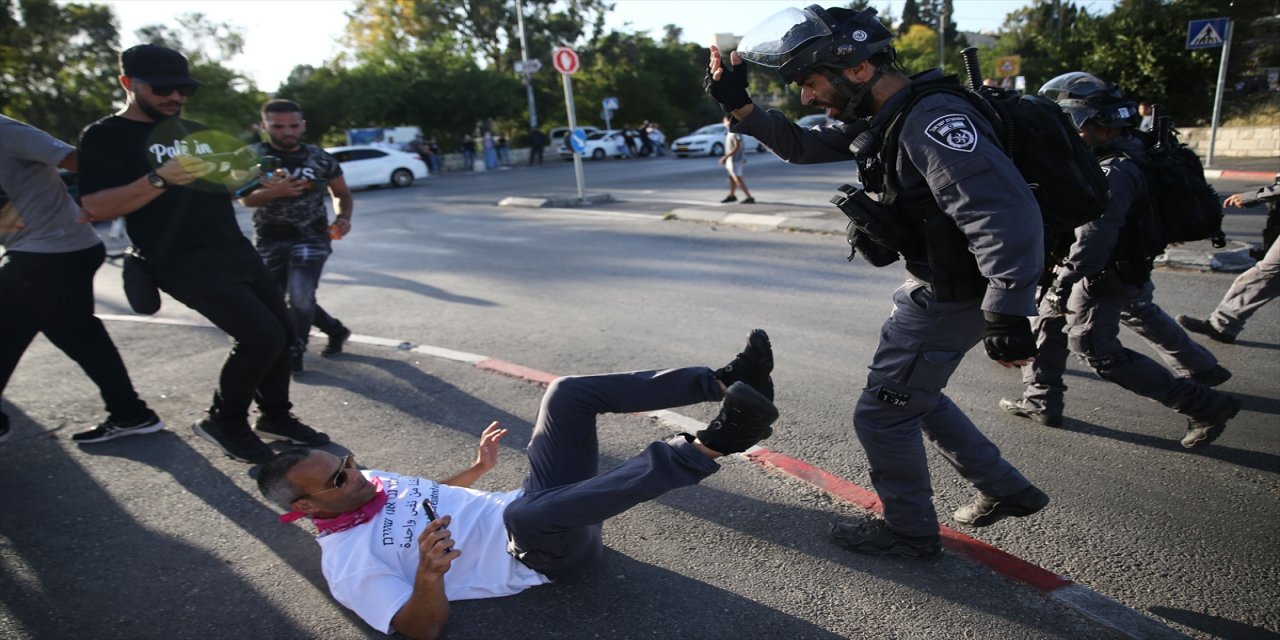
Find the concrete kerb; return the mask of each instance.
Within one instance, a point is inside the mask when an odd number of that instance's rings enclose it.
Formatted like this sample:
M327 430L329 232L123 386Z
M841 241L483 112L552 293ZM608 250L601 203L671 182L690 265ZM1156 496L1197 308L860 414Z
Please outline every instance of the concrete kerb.
M554 195L520 196L506 197L498 202L498 206L509 207L534 208L570 208L578 206L606 203L616 201L610 193L595 193L586 195L581 199L576 196Z
M1003 576L1036 589L1050 599L1079 613L1113 637L1135 640L1186 640L1187 636L1136 610L1088 588L943 525L941 533L944 546L956 553L986 566ZM736 454L769 471L782 474L803 482L835 498L873 512L882 513L883 508L876 494L849 481L795 458L757 446L742 454ZM471 364L481 369L544 385L549 384L560 376L496 358L429 345L414 345L409 341L354 334L347 340L352 343L399 349L447 360ZM97 316L103 320L205 328L215 328L207 322L140 316L104 314ZM693 432L707 426L700 421L670 410L661 410L645 414L658 422L685 432ZM323 333L313 332L315 337L324 337Z

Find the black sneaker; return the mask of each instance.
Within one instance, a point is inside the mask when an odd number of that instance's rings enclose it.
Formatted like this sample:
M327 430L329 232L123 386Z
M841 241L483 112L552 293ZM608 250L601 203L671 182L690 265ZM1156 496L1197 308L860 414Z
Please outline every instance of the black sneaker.
M299 351L291 351L289 355L290 371L292 375L296 376L304 371L303 360L303 352Z
M328 444L332 440L326 434L316 431L307 425L303 423L290 413L278 415L263 415L259 417L254 426L254 431L259 435L268 439L288 442L292 444L310 446L322 446Z
M709 423L707 428L696 433L697 439L712 450L726 455L745 451L759 442L771 436L773 431L770 425L777 419L778 413L771 401L747 384L740 381L732 384L725 395L719 415Z
M1184 328L1189 331L1207 336L1214 340L1222 343L1231 344L1236 341L1235 336L1228 335L1215 328L1209 321L1180 314L1176 316L1177 322Z
M722 203L727 203L736 202L737 200L736 196L732 195L730 195L719 201Z
M774 366L771 344L767 333L762 329L755 329L749 335L746 347L728 364L714 372L715 377L728 385L740 381L745 382L772 402L774 395L774 389L770 374Z
M1219 410L1208 416L1199 419L1189 418L1187 431L1181 442L1182 446L1189 449L1204 446L1216 440L1225 429L1226 423L1237 415L1242 408L1240 400L1232 396L1226 396L1226 400Z
M1232 377L1232 373L1228 370L1220 365L1217 365L1207 370L1191 374L1190 378L1202 385L1209 387L1216 387L1227 381Z
M953 520L961 524L976 527L988 526L1008 517L1026 517L1038 512L1050 503L1050 497L1033 485L1007 497L995 497L980 493L971 503L960 508L953 515Z
M345 343L353 333L343 325L338 331L328 335L328 343L320 353L321 357L330 357L342 353Z
M1034 407L1024 399L1015 400L1001 399L998 406L1008 413L1019 417L1026 418L1048 427L1060 427L1062 422L1062 411L1043 411Z
M756 202L753 197L747 197L740 202L743 204L753 204Z
M120 437L153 433L166 429L165 425L154 412L149 411L143 417L132 419L110 419L89 430L74 434L71 439L78 443L95 443L108 441Z
M222 419L211 415L192 425L193 432L198 436L217 446L229 457L236 460L253 464L266 462L275 456L275 452L251 432L247 421Z
M837 523L832 526L830 533L833 542L844 549L857 553L876 555L886 555L916 558L924 558L936 556L941 553L940 535L920 536L909 536L893 531L882 518L861 522Z

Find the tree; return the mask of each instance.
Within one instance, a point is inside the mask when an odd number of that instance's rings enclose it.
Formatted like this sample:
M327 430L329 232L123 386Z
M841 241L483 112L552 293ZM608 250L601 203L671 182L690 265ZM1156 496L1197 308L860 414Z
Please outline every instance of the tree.
M1255 18L1268 15L1273 8L1271 0L1239 0L1226 7L1214 0L1120 0L1112 13L1099 19L1084 22L1077 35L1082 42L1107 43L1089 50L1079 60L1079 68L1118 84L1128 97L1163 103L1177 123L1188 124L1207 122L1212 111L1220 49L1185 51L1187 23L1192 19L1225 15L1235 19L1237 37L1247 41Z
M38 127L61 139L75 143L83 127L109 113L120 90L117 77L118 34L110 8L102 5L56 4L51 0L23 0L20 4L21 16L15 11L14 0L0 0L0 108L7 115Z

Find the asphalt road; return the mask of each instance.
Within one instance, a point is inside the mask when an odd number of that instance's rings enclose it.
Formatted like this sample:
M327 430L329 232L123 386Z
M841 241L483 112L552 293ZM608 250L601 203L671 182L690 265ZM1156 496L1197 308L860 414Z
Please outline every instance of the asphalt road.
M410 189L360 192L353 234L337 244L320 292L321 303L356 332L482 354L560 374L701 364L717 367L738 350L748 330L760 325L774 337L780 422L768 446L869 487L865 459L851 432L850 412L902 270L847 262L843 237L662 220L672 207L717 202L728 185L713 159L587 162L588 191L608 191L627 203L576 211L498 208L501 196L574 193L572 164L551 160L542 168L435 177ZM0 637L67 637L91 630L94 637L360 637L372 634L327 597L306 527L275 524L274 510L257 498L246 466L220 458L185 427L205 408L226 343L214 329L111 322L138 388L172 426L173 433L76 448L66 436L102 418L93 386L42 338L30 350L5 395L16 436L0 447ZM974 532L975 536L1200 638L1280 638L1280 562L1274 523L1280 520L1280 306L1263 308L1236 345L1208 345L1236 376L1221 388L1242 398L1246 408L1214 446L1190 453L1178 447L1184 420L1073 365L1065 428L1046 429L1002 415L995 402L1020 392L1019 376L971 353L947 390L1016 464L1055 499L1042 515ZM585 580L535 589L514 598L455 604L451 638L837 637L1094 638L1102 632L1075 613L957 556L929 563L854 557L826 544L825 529L833 519L868 517L803 485L734 460L708 482L628 513L608 525L606 564ZM474 438L492 418L515 429L502 464L481 487L500 490L517 485L524 468L520 454L541 391L535 385L409 352L359 345L339 360L312 359L295 385L296 411L374 467L440 477L469 462ZM746 180L760 203L803 210L823 206L835 185L852 178L844 167L793 167L759 153L750 157ZM1228 274L1158 271L1156 300L1170 313L1207 314L1234 277ZM640 417L622 416L604 420L604 463L622 459L667 431ZM941 518L971 498L971 489L937 456L930 461ZM99 313L126 313L115 266L98 275ZM1261 214L1233 210L1226 229L1234 239L1258 240ZM198 319L168 299L161 318ZM682 411L705 421L715 408L699 405ZM1125 344L1148 353L1134 335ZM1224 194L1245 186L1223 182Z

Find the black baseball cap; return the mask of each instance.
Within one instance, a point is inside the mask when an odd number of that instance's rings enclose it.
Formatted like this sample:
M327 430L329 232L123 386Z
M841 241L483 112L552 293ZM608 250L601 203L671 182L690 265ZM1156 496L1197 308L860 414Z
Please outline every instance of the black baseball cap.
M203 84L190 76L188 62L185 56L175 50L152 44L142 44L124 50L120 55L120 66L122 75L141 80L151 85L166 86L199 86Z

